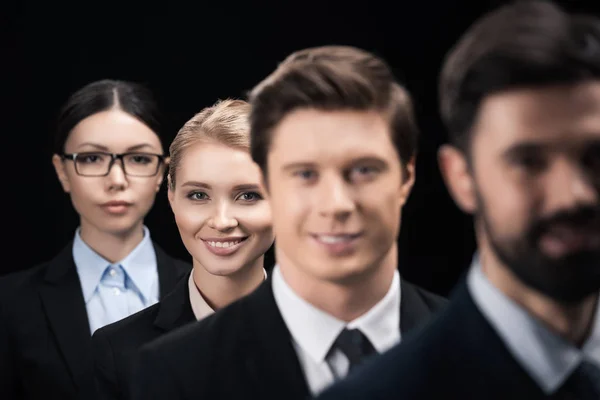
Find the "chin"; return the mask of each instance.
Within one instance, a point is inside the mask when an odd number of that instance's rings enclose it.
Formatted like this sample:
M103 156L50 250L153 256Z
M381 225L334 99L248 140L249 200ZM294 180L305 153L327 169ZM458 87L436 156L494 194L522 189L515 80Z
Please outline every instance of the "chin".
M119 236L124 235L131 233L131 231L139 226L137 222L133 223L129 221L123 221L123 223L103 224L96 224L99 230L110 234Z
M208 272L212 275L219 276L230 276L234 275L239 272L242 268L243 267L237 266L221 266L214 268L207 267L203 264L202 264L205 268L207 272Z
M366 274L367 274L372 270L364 263L359 262L356 260L348 260L344 261L341 261L326 263L319 269L315 271L320 278L334 283L343 284L349 284L363 281Z

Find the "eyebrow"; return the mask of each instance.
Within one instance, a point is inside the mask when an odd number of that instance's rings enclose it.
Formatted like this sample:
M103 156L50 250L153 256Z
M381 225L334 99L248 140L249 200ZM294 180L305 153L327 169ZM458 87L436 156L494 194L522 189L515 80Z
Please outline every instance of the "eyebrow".
M513 145L507 149L502 153L503 158L508 159L513 159L513 158L531 154L536 152L540 152L552 147L547 144L543 143L524 142Z
M344 163L344 168L358 164L365 163L375 163L382 167L387 165L386 161L377 156L364 156L350 159L349 161ZM315 168L319 165L317 163L309 162L292 162L282 166L282 170L287 171L300 169L305 168Z
M184 183L183 182L182 187L191 187L207 189L211 189L211 186L207 184L202 182L192 181L188 181Z
M303 162L294 162L283 165L281 169L285 171L289 171L294 170L305 168L312 168L316 167L317 163Z
M76 148L79 148L87 146L93 147L99 150L109 152L109 148L103 145L97 143L89 142L85 142L81 144ZM141 143L143 144L139 144L132 146L129 147L124 151L127 152L135 151L147 148L152 149L156 149L151 144L145 143Z
M236 191L257 191L261 189L259 185L253 184L242 184L234 186L233 190Z
M260 186L256 184L240 184L233 187L233 191L256 191L261 190ZM188 181L184 183L183 182L182 187L189 187L200 188L210 190L212 187L208 184L203 182L193 181Z

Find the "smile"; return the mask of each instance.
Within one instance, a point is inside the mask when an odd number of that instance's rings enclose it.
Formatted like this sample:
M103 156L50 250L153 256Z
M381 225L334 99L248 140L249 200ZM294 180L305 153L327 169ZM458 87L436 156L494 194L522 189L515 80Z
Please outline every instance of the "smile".
M338 234L314 234L310 235L317 244L329 254L332 256L345 256L353 253L357 246L360 238L364 234L360 233L342 233Z
M224 239L210 238L202 239L206 246L209 251L214 254L220 256L228 256L233 254L239 250L244 244L248 237L238 237L234 238L222 238Z
M333 235L323 234L313 235L317 240L325 244L332 244L349 242L359 237L361 234L337 234Z
M241 238L240 240L230 241L224 242L206 241L207 244L213 247L218 248L227 248L238 244L242 242Z

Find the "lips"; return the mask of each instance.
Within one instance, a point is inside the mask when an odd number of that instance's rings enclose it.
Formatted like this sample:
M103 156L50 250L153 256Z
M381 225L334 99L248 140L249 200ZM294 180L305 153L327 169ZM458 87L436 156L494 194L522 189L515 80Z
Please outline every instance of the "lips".
M362 233L322 233L310 235L316 244L332 256L336 257L347 256L353 253L357 247L360 239L363 234Z
M548 252L554 256L559 256L577 251L595 249L600 247L600 233L586 229L573 229L566 227L556 227L541 237L540 243Z
M245 243L248 237L230 237L228 238L206 238L202 239L208 250L212 253L219 256L228 256L233 254L239 250Z
M106 202L100 206L110 215L118 215L118 216L126 214L132 204L125 201L116 200L114 201Z
M235 238L230 238L218 239L212 238L202 239L206 243L211 246L217 248L228 248L236 245L247 239L247 237L233 237Z
M312 236L319 241L327 244L331 244L348 242L357 238L362 234L359 233L339 233L335 234L313 234Z

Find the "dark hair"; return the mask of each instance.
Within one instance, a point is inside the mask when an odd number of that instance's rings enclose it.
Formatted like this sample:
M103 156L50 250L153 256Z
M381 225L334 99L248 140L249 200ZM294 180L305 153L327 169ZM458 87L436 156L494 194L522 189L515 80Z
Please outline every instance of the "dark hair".
M61 155L64 151L64 147L70 133L77 124L86 118L97 113L108 110L115 107L127 113L136 118L146 125L161 138L160 131L158 106L150 90L141 84L127 81L109 80L101 80L89 84L81 88L71 95L59 113L54 145L54 152Z
M539 87L560 84L569 84L600 78L600 20L590 16L568 14L550 2L534 0L511 3L486 15L476 22L462 37L448 55L442 71L440 83L440 102L442 118L449 132L450 142L464 151L468 152L471 140L471 130L481 102L486 96L503 91L523 87Z
M404 167L416 155L418 140L418 132L413 111L411 98L407 90L398 84L391 70L385 61L366 51L352 47L340 46L325 46L302 50L289 55L278 68L252 90L249 97L252 108L250 117L251 149L252 158L261 168L264 174L267 170L267 157L272 141L272 130L288 113L301 108L313 108L321 110L376 110L384 113L390 124L392 139Z

